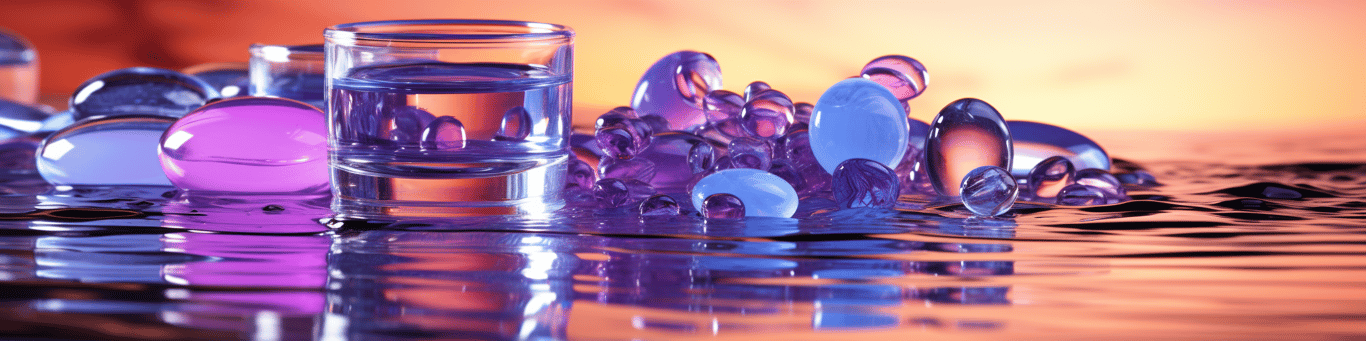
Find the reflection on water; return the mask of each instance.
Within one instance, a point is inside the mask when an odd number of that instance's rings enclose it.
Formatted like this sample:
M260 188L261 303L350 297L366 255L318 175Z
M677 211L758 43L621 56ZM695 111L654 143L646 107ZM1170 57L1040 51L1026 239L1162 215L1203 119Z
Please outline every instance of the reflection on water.
M395 224L327 222L327 198L266 197L234 198L197 197L162 187L50 189L24 175L11 175L0 195L0 313L0 335L6 338L171 340L175 339L336 340L409 339L846 339L927 337L979 339L1098 338L1305 338L1360 338L1366 306L1366 163L1303 163L1254 166L1154 162L1141 165L1163 185L1129 188L1134 201L1108 206L1068 207L1023 203L1001 220L973 218L962 206L907 205L899 210L823 210L820 203L807 203L808 219L703 220L699 218L611 216L573 209L551 219L503 217L407 221ZM1122 162L1116 166L1131 172L1140 165Z

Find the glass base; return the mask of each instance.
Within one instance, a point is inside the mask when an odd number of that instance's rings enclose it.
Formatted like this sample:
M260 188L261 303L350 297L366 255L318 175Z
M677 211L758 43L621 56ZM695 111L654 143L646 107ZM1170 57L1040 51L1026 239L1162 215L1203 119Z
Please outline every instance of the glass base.
M512 173L468 177L440 178L409 178L385 176L371 173L362 174L337 167L332 168L333 193L332 208L338 219L355 219L382 220L404 218L435 218L503 215L544 215L561 208L566 204L562 195L567 171L567 156L545 164Z

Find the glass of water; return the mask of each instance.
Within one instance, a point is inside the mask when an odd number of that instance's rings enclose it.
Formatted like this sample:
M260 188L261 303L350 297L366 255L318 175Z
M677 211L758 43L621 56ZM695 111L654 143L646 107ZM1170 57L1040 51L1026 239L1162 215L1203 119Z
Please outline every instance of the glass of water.
M442 217L547 213L562 207L570 131L574 32L566 26L532 22L485 20L414 20L350 23L325 29L326 83L334 211L342 218L377 219L392 217Z

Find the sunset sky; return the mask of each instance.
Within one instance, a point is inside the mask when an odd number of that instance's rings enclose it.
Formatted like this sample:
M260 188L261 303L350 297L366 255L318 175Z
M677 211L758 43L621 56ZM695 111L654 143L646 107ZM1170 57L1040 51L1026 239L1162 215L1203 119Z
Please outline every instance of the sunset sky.
M42 1L7 1L0 5L0 25L23 34L37 46L42 64L41 85L48 102L61 102L81 81L105 71L130 66L154 66L177 69L205 62L246 61L251 43L286 44L320 43L322 29L333 24L375 20L431 18L477 18L540 21L569 25L577 31L575 91L576 120L581 126L612 107L627 104L640 74L658 57L684 48L711 53L721 64L727 89L739 91L750 81L763 80L799 101L814 102L825 88L856 73L865 62L885 54L901 54L920 59L930 71L929 91L912 102L912 117L928 121L947 103L965 96L983 99L997 107L1007 119L1041 121L1080 130L1320 131L1366 127L1366 1L589 1L288 1Z

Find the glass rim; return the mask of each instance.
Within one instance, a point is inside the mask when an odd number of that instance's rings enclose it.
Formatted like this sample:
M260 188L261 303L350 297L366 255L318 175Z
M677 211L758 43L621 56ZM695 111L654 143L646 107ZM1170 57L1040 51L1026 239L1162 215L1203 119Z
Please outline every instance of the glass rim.
M486 41L493 42L505 40L543 40L572 39L575 34L571 27L562 25L536 22L507 20L465 19L419 19L417 20L394 20L359 22L335 25L324 29L324 37L330 41L334 39L353 40L405 41L426 42L453 41ZM449 32L434 32L430 30L414 31L402 31L368 32L363 30L368 28L387 27L400 27L402 26L450 26ZM460 27L473 27L476 26L499 26L513 28L525 28L527 32L494 33L474 31L479 33L461 33Z

